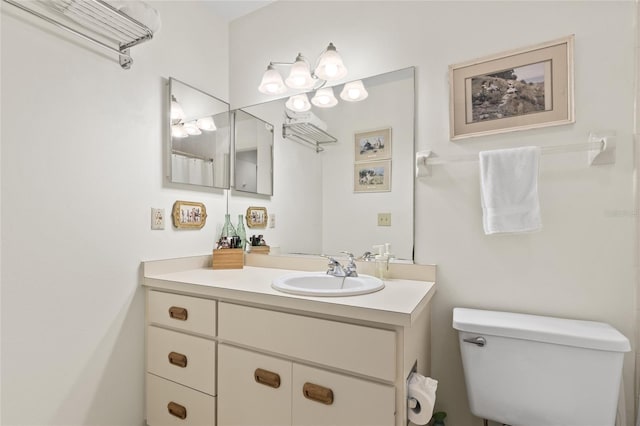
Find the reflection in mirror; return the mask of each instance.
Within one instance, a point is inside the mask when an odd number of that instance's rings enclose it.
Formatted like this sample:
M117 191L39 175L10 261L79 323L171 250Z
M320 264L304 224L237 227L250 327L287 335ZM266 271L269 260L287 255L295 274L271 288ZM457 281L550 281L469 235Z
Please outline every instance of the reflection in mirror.
M414 67L362 79L369 96L360 102L340 102L332 108L313 107L309 112L290 119L285 113L286 98L244 108L243 110L274 125L274 195L265 205L278 216L278 226L264 235L271 246L280 246L280 253L329 254L334 255L346 250L360 256L366 251L374 251L372 246L388 243L397 259L413 260L414 226ZM326 142L304 142L298 137L283 137L283 124L307 123L333 138ZM358 178L361 170L383 170L390 186L362 191L362 186L373 182L361 182ZM363 153L357 135L378 134L380 130L390 139L379 153L372 150ZM381 213L390 220L379 225L378 217ZM335 93L341 93L343 85L333 87Z
M234 186L235 190L265 195L273 195L273 149L274 129L273 125L242 110L232 110L234 134L235 160L234 165Z
M229 188L230 148L230 137L229 104L178 80L169 78L169 92L171 101L169 127L169 178L172 183L178 183L217 188Z

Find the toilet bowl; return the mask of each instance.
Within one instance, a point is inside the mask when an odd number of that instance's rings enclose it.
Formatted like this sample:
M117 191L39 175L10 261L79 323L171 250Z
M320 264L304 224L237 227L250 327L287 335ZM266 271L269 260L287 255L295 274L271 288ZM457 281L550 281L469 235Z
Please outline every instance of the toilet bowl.
M475 416L514 426L605 426L614 424L621 378L624 353L630 350L629 340L613 327L604 323L513 313L460 308L453 308L453 326L458 332L461 355L470 409Z

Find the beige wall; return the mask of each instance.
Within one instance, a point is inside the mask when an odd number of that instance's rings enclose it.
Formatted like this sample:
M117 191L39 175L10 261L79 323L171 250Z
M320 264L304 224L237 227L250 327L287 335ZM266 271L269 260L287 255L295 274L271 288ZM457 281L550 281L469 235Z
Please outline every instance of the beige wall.
M461 306L515 311L603 321L613 324L631 339L635 349L636 283L637 253L634 208L634 84L636 42L635 29L636 4L632 1L574 2L488 2L482 1L460 2L293 2L279 1L230 24L230 95L236 107L266 99L255 89L268 61L292 60L299 51L313 58L331 41L342 54L353 79L410 66L417 65L417 150L432 149L440 156L475 153L481 150L530 145L550 146L586 142L589 130L612 129L619 135L616 165L586 167L586 153L543 156L540 173L540 190L543 230L537 234L485 237L482 227L477 165L465 163L434 167L433 177L416 182L416 262L438 264L438 287L433 308L433 375L440 381L437 408L449 412L449 423L461 425L480 424L469 414L457 339L451 327L452 307ZM471 139L453 143L448 138L448 65L483 56L576 34L575 76L576 124ZM630 423L633 411L634 353L625 358L624 378ZM286 223L279 222L280 229L286 229Z
M1 225L2 415L0 423L8 425L142 425L144 400L144 307L139 278L140 260L207 253L212 248L216 226L223 218L225 204L221 194L163 187L162 154L167 96L166 80L170 75L224 99L228 97L228 24L214 16L205 2L158 2L152 4L161 12L162 28L151 41L131 49L134 62L131 70L122 70L113 56L39 22L34 23L2 1L1 42L2 125L1 134L2 221ZM169 216L174 200L204 201L211 218L202 232L173 230L168 219L164 231L150 231L150 207L162 207Z

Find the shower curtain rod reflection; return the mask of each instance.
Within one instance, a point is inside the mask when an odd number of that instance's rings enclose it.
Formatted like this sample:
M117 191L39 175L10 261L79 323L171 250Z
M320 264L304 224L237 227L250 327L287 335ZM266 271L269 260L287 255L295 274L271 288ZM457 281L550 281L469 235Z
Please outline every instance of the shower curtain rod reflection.
M180 155L186 157L195 159L199 159L208 162L213 162L214 160L213 158L209 158L190 153L173 149L172 150L172 154Z

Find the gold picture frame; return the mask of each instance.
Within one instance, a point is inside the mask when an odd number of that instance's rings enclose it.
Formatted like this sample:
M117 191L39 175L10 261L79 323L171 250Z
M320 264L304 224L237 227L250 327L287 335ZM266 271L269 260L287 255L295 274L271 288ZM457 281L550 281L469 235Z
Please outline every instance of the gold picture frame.
M354 163L354 192L387 192L391 191L391 159L386 160Z
M248 228L267 228L268 218L267 209L264 207L248 207L246 213L246 220Z
M574 34L560 39L528 47L449 66L450 102L450 139L455 140L471 137L574 123L574 87L573 82L574 66L573 62Z
M176 201L173 206L172 213L173 224L175 228L184 229L200 229L205 225L207 216L205 205L203 203L184 201Z
M387 159L391 159L392 147L392 140L391 127L368 131L355 133L354 138L354 154L355 162Z

